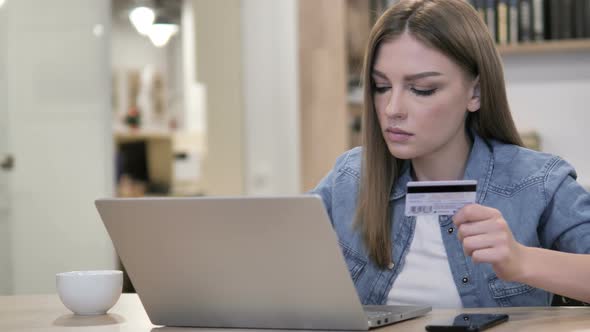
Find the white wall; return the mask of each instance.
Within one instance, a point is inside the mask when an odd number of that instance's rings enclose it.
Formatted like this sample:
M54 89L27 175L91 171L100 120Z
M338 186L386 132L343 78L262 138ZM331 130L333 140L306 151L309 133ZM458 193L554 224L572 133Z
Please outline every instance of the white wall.
M112 65L115 69L126 68L133 68L140 69L147 65L155 65L159 70L164 71L166 67L166 47L160 48L155 47L146 36L140 36L130 23L127 17L115 15L112 22L112 34L111 38L112 46L111 50L112 56Z
M165 74L167 78L167 94L166 96L169 114L177 120L177 124L179 128L184 128L184 112L185 108L184 99L185 101L184 93L185 89L184 84L183 57L183 44L182 31L179 31L176 35L171 38L166 46L165 45L166 53Z
M182 41L182 72L184 100L184 111L179 122L179 127L183 128L187 131L201 134L204 136L206 129L206 92L203 84L196 81L196 36L193 3L189 0L184 0L182 6L181 43Z
M121 13L115 13L112 24L111 53L112 65L116 79L119 103L115 106L119 117L123 116L127 109L129 104L127 93L127 80L126 73L130 70L141 70L149 65L163 75L166 86L166 103L168 107L168 114L177 116L179 120L179 126L182 127L184 107L184 86L182 54L183 50L182 32L172 37L166 46L159 48L155 47L147 37L139 35L126 16Z
M112 142L110 132L110 65L109 61L110 3L100 0L55 0L50 2L30 0L7 1L3 10L7 10L5 42L0 47L0 51L6 58L6 108L9 114L10 149L15 153L16 165L11 175L10 233L12 281L12 293L55 293L55 273L69 270L114 268L116 261L111 242L94 207L93 199L112 195Z
M123 118L130 104L128 93L128 71L133 70L141 70L147 66L152 66L159 72L164 73L166 68L166 48L155 48L148 38L140 36L132 26L127 17L120 15L114 15L112 22L111 49L111 59L115 88L117 92L115 110L117 119Z
M9 179L10 173L0 169L0 295L9 293L12 288L12 266L11 237L9 207L9 189L10 183ZM7 93L6 95L7 86L6 75L7 69L6 58L4 50L6 39L6 10L0 7L0 163L6 154L10 153L10 145L8 141L9 137L8 130Z
M511 109L518 127L523 130L535 129L540 134L542 150L561 156L571 163L578 172L578 181L586 187L590 187L590 153L588 153L588 143L590 139L590 107L588 102L590 94L590 51L576 53L533 55L512 55L504 57L504 63L508 94Z
M292 194L300 192L300 160L298 74L298 53L297 18L298 8L296 0L242 0L242 43L244 76L243 80L245 107L244 111L245 127L245 145L246 193L255 195L268 194Z

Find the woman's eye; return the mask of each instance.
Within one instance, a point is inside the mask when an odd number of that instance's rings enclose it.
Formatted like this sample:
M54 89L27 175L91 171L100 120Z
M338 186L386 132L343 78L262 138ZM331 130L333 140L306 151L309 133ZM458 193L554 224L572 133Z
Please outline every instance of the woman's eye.
M432 89L425 90L419 89L413 87L412 86L411 91L418 96L429 96L435 93L437 89L436 88Z
M374 89L375 92L379 94L382 94L390 90L390 87L388 86L375 86Z

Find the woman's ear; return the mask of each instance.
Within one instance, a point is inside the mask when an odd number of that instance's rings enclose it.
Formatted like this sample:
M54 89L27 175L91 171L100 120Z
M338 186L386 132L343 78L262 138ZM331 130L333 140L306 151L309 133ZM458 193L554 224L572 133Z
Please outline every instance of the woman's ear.
M467 106L467 110L470 112L475 112L479 110L481 106L480 95L480 89L479 76L473 81L471 89L471 97L468 102Z

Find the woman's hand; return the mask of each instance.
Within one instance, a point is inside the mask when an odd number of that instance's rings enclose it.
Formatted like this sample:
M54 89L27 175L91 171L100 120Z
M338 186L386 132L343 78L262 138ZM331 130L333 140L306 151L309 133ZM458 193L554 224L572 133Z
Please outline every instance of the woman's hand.
M520 278L524 272L524 261L523 256L525 255L526 247L520 244L515 240L507 223L499 210L477 204L471 204L464 207L457 212L453 218L453 221L457 228L460 242L462 243L465 254L472 257L473 262L480 263L490 263L499 278L509 281L514 281Z

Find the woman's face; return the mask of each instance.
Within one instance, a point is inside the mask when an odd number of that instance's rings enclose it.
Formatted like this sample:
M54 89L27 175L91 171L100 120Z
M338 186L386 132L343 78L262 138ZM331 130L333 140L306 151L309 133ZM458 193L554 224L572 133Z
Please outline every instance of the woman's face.
M442 155L464 143L466 138L464 128L467 111L473 112L479 110L479 98L475 95L477 80L468 79L460 67L439 51L428 47L407 33L393 40L382 42L377 50L372 70L373 98L383 136L391 154L400 159L412 159Z

